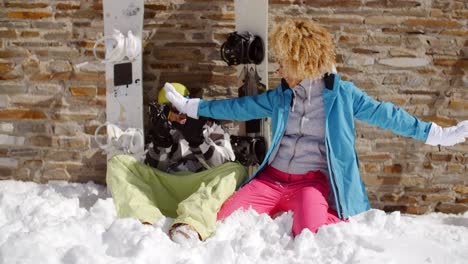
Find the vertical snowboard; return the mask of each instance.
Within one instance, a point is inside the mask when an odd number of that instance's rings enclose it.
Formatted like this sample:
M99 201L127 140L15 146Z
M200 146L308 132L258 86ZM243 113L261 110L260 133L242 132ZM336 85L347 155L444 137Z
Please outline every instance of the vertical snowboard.
M252 67L256 67L257 72L261 83L265 84L267 90L268 88L268 0L234 0L235 10L235 30L238 32L242 32L247 31L258 36L263 40L264 46L264 59L259 65L247 65L248 71ZM269 146L271 139L270 127L267 120L263 119L264 120L259 120L260 124L258 129L258 123L246 123L240 126L240 135L252 137L263 137ZM238 76L242 75L241 73L246 65L237 65L237 72ZM249 165L249 171L250 173L254 171L255 167ZM260 131L258 132L250 133L252 131Z
M129 34L133 34L135 40L139 41L139 45L133 50L133 56L126 56L122 59L117 61L105 61L106 79L106 110L107 122L116 125L121 129L134 128L143 130L143 112L142 55L142 38L143 28L144 0L103 0L104 32L104 36L112 36L117 31L127 38ZM115 41L109 40L105 40L106 60L108 60L112 51L115 47Z
M268 89L268 0L257 0L253 1L249 0L234 0L235 8L235 31L240 32L248 31L261 37L264 43L264 59L260 64L255 66L262 83L266 85L266 89ZM268 126L263 119L261 126L259 135L248 135L249 136L264 136L268 143L270 135ZM245 65L237 65L237 71L239 76ZM241 134L247 135L247 133L244 128ZM248 65L249 69L254 65Z

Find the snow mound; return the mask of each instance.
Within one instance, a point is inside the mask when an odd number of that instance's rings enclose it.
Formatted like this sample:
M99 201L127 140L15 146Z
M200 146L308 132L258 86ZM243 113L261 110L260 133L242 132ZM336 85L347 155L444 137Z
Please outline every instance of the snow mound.
M112 200L104 187L91 183L84 184L60 182L52 182L44 185L27 182L0 181L0 263L65 263L69 264L108 263L175 263L179 264L206 263L367 263L465 263L468 258L468 212L463 215L430 214L422 216L400 215L399 211L388 214L379 210L372 210L354 217L347 222L322 227L316 235L306 230L294 239L291 233L292 213L286 213L274 219L264 214L260 215L253 211L238 211L224 221L219 223L216 235L203 242L181 245L172 242L167 235L172 219L165 218L153 225L144 225L134 219L117 219Z

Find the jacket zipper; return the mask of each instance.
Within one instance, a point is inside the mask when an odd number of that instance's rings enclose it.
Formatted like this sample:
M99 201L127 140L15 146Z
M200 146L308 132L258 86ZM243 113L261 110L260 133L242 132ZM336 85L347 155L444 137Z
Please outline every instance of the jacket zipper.
M299 131L299 136L296 138L294 146L294 151L292 157L290 159L288 166L288 171L291 171L291 164L293 159L294 159L296 152L296 147L297 143L302 136L303 138L303 131L302 133L303 125L303 120L305 113L305 108L304 101L306 100L302 100L303 102L303 110L301 115ZM295 104L294 100L293 103L294 104Z
M340 218L345 219L345 217L342 209L341 206L339 194L334 176L333 168L330 155L331 151L329 145L329 141L327 136L326 142L327 152L327 158L329 167L330 177L330 181L332 189L334 193L334 197L336 206L337 213Z

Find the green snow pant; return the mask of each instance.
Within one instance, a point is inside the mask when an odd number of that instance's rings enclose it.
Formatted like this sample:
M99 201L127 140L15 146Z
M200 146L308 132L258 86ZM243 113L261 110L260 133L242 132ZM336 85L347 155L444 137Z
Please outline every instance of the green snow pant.
M222 205L248 177L246 169L239 163L231 162L197 173L186 172L174 174L169 174L142 163L128 155L119 155L112 158L108 163L106 181L112 195L117 212L117 216L121 218L130 217L136 218L143 222L154 223L164 216L175 218L173 225L181 223L190 225L199 233L203 240L215 233L217 214Z

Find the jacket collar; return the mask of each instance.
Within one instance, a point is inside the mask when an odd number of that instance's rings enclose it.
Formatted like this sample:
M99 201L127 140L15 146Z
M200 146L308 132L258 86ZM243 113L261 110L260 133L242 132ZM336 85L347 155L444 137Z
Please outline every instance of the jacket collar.
M323 89L323 97L325 112L325 120L327 121L331 110L336 98L339 84L340 82L340 76L337 74L332 74L334 73L330 74L325 74L324 79L326 89Z

